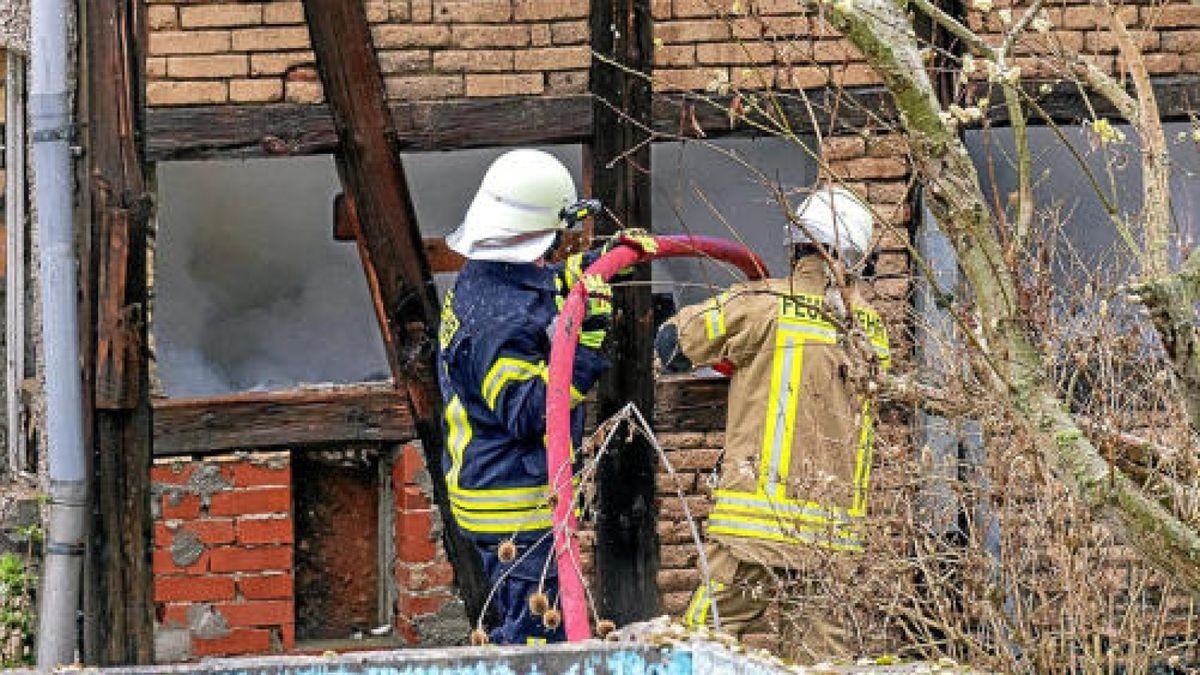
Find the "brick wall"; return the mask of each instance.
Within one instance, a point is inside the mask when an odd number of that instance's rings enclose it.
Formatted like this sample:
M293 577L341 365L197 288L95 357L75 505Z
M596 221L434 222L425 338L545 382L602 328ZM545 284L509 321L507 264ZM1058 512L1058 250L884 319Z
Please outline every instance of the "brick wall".
M294 649L297 599L294 572L295 547L312 544L294 539L293 463L289 452L260 452L200 459L184 458L158 460L152 470L155 524L153 561L157 659L161 662L185 660L213 655L282 652ZM440 544L440 523L430 501L430 482L420 451L410 445L397 449L392 466L391 504L380 504L394 513L394 542L390 542L392 578L384 581L392 586L394 624L400 637L410 643L443 644L464 640L469 628L453 592L453 573ZM328 583L337 584L334 570Z
M562 95L586 92L589 57L586 0L365 0L389 97L396 101L520 95ZM816 12L797 0L652 0L655 21L654 86L659 91L738 88L792 90L830 85L851 87L880 84L856 50ZM149 106L320 102L322 97L299 1L233 2L214 0L147 0L150 40L147 64ZM1200 71L1200 5L1176 3L1161 8L1147 0L1125 3L1118 12L1134 30L1153 74ZM1107 68L1116 67L1116 47L1099 10L1084 0L1066 0L1045 11L1053 27L1043 34L1032 30L1018 44L1018 62L1026 76L1055 77L1052 61L1031 56L1065 49L1090 55ZM995 0L988 11L970 10L967 23L998 45L1006 11L1019 17L1025 0Z
M394 534L396 545L394 568L396 590L395 625L398 632L409 644L431 644L437 641L435 633L442 630L461 631L454 639L455 643L464 638L468 629L461 605L456 599L453 588L453 569L446 557L441 541L441 527L440 516L431 500L431 479L419 450L415 446L407 445L399 452L393 465L392 482L395 499L395 519Z
M662 0L653 4L655 23L655 88L660 91L718 89L724 84L740 89L804 89L833 85L849 87L880 83L879 79L864 64L861 55L822 18L814 14L808 4L790 0L751 0L744 2L716 2L709 0Z
M372 28L389 97L400 100L579 93L585 91L590 58L586 28L587 0L367 0L365 6ZM204 0L147 0L150 32L147 99L150 106L213 104L249 104L279 102L314 103L322 99L300 1L223 3Z
M1085 0L1070 0L1051 4L1043 13L1052 27L1044 32L1030 31L1019 42L1015 53L1023 76L1045 78L1059 77L1052 60L1036 58L1033 54L1055 53L1064 50L1086 54L1105 70L1113 71L1118 65L1117 46L1109 25L1108 10L1094 6ZM1122 3L1115 12L1127 26L1144 55L1146 65L1151 75L1190 74L1200 72L1200 4L1176 2L1167 4L1139 1ZM999 44L1003 32L1012 20L1019 19L1028 3L1009 0L997 0L990 11L970 10L967 23L993 44Z
M155 513L153 568L155 577L154 596L159 624L158 639L160 661L195 657L290 650L294 642L293 531L290 463L287 453L276 453L248 459L230 457L198 461L174 461L156 464L152 470Z

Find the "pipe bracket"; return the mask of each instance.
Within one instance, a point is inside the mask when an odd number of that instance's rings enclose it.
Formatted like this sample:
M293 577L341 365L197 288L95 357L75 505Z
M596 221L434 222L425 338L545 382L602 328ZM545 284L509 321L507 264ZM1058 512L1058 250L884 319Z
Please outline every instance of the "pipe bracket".
M48 555L80 556L84 555L86 548L85 543L75 543L75 544L60 542L48 542L45 547L44 552Z

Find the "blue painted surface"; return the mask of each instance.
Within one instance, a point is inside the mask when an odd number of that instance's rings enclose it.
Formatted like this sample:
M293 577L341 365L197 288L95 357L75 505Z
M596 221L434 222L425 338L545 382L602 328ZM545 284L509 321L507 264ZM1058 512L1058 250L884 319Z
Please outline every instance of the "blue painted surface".
M289 656L212 659L198 663L138 667L76 670L71 672L116 675L183 674L208 675L719 675L782 675L782 670L728 651L703 645L669 650L646 646L634 646L591 642L547 646L534 648L512 647L421 649L346 654L330 656Z

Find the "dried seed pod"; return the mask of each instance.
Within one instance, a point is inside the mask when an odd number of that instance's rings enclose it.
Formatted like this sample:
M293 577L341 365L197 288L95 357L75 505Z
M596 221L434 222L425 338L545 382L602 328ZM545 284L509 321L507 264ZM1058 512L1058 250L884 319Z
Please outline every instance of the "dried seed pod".
M486 631L481 628L475 628L470 635L470 644L473 646L484 646L489 644L489 637Z
M516 544L510 539L499 544L497 551L498 559L505 564L510 564L516 559L518 550Z
M603 619L598 621L595 628L597 636L602 639L607 638L616 628L615 623L611 620Z
M547 630L555 630L561 625L562 621L561 613L556 609L547 609L542 615L543 624Z
M550 605L549 600L546 594L541 592L537 592L529 595L528 602L531 613L537 616L541 616L549 609Z

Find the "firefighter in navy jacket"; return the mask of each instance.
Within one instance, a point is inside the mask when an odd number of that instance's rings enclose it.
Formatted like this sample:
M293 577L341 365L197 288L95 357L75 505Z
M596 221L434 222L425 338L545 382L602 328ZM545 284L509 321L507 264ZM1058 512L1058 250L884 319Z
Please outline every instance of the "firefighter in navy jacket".
M566 295L596 254L577 255L556 266L544 261L562 232L577 215L567 210L578 202L569 171L549 153L521 148L502 155L489 168L461 226L446 239L450 247L469 259L444 301L439 334L439 380L445 406L446 480L456 525L479 547L493 592L492 603L503 622L490 631L489 640L501 644L540 644L564 639L556 611L542 611L557 602L556 566L550 558L553 543L545 444L545 398L553 323ZM585 279L590 295L573 369L572 443L578 448L583 433L583 397L608 365L600 350L611 316L610 291L599 277Z

